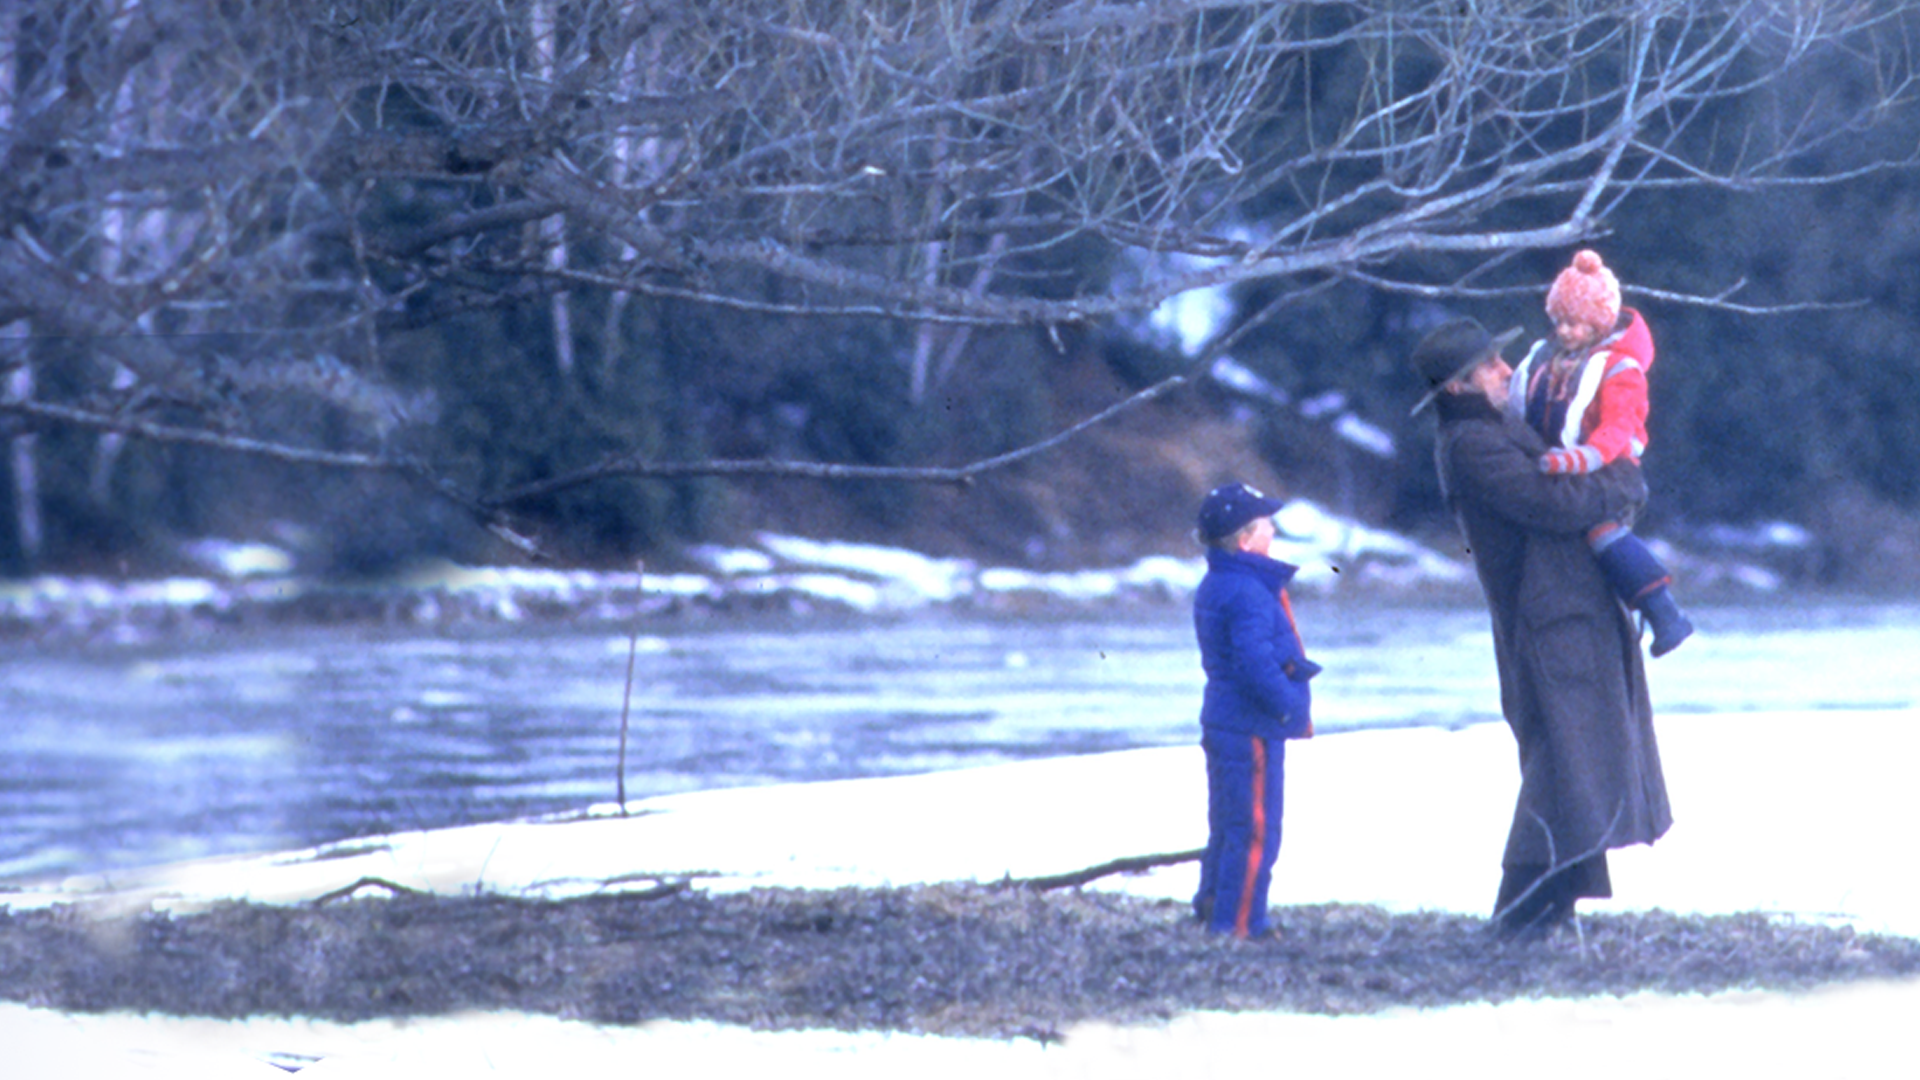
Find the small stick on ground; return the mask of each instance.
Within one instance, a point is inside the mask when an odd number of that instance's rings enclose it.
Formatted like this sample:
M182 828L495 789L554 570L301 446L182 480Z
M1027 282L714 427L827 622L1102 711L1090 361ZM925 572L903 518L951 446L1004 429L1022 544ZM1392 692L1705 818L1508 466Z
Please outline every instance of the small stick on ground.
M1204 854L1204 848L1189 851L1120 858L1078 871L1059 874L1012 880L1010 884L1036 891L1043 891L1080 885L1114 874L1138 872L1159 867L1199 861Z
M637 611L634 625L630 633L629 652L626 667L625 685L621 715L616 776L616 794L620 816L624 817L628 814L625 787L626 755L629 730L629 714L639 628ZM644 591L644 561L636 562L636 570L640 577Z

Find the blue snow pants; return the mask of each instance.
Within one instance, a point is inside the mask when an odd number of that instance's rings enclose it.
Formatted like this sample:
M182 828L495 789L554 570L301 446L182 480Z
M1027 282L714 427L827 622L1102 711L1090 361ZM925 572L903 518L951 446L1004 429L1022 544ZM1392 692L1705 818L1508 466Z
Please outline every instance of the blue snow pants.
M1202 859L1200 886L1193 903L1196 915L1212 931L1244 938L1268 932L1267 900L1273 865L1281 843L1285 741L1202 729L1209 790L1209 840Z

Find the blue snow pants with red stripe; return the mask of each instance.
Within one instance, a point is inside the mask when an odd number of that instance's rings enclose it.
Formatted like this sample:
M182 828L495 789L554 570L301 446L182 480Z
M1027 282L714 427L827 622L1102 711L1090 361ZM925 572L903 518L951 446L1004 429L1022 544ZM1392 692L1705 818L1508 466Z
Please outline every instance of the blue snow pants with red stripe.
M1262 935L1269 930L1267 900L1273 865L1280 848L1285 742L1203 728L1202 745L1205 753L1209 793L1209 839L1201 864L1200 886L1194 901L1195 913L1211 931L1245 937Z

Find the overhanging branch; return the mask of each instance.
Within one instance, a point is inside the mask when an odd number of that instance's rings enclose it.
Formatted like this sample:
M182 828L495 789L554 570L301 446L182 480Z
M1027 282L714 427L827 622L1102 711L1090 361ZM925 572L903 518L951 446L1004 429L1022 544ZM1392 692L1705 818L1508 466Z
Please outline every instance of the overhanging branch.
M613 455L585 468L523 485L478 500L483 507L501 508L610 478L679 479L698 477L770 477L843 481L886 481L966 485L982 474L1003 469L1053 449L1092 427L1188 384L1191 376L1183 373L1160 381L1046 439L1009 452L956 467L867 466L813 462L762 460L714 460L694 462L652 462L633 455Z
M612 455L590 466L479 498L468 494L433 465L410 458L306 448L250 437L161 423L32 400L0 400L0 413L160 443L192 446L290 464L399 475L465 510L501 539L532 558L549 558L536 542L513 530L508 507L608 479L683 479L699 477L767 477L840 481L878 481L967 485L981 475L1006 468L1043 453L1120 414L1158 398L1190 382L1190 375L1179 374L1158 382L1039 442L958 467L872 466L800 461L723 459L689 462L652 462L633 455Z
M499 539L531 558L545 559L550 556L534 541L515 530L506 515L466 494L441 472L413 459L360 453L320 450L209 430L157 423L136 417L118 416L33 400L0 400L0 412L48 423L117 434L156 443L184 445L276 461L285 464L398 475L423 486L437 496L462 508Z

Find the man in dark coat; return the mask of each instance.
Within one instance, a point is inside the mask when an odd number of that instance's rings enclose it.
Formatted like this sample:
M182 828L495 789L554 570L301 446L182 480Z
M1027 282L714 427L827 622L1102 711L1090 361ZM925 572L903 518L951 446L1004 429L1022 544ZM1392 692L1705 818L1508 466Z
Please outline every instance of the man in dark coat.
M1510 369L1499 353L1518 331L1494 339L1471 318L1435 328L1415 349L1412 365L1432 390L1414 409L1437 405L1436 463L1442 491L1464 534L1489 606L1504 715L1518 742L1522 781L1503 861L1503 877L1494 913L1498 930L1536 936L1571 918L1577 898L1611 896L1605 850L1658 839L1671 823L1638 638L1627 612L1613 595L1587 545L1585 531L1643 504L1647 493L1636 464L1620 461L1583 476L1547 476L1536 463L1546 448L1539 436L1504 408Z

